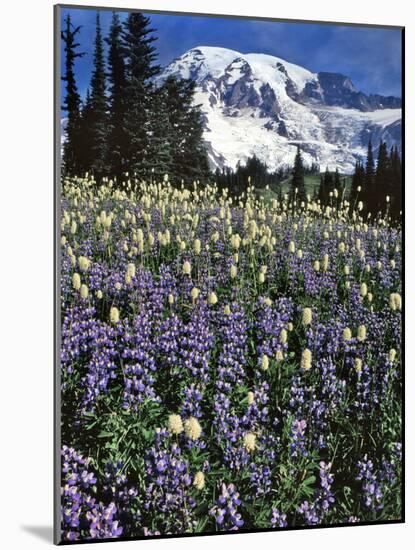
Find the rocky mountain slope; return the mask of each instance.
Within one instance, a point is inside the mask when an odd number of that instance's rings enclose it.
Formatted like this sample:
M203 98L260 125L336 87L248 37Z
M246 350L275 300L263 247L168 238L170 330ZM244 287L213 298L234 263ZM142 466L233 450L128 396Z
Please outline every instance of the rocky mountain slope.
M380 95L367 95L358 91L348 77L340 74L323 72L315 73L276 57L264 54L243 54L229 49L203 46L191 49L166 67L159 78L160 83L170 75L182 78L192 78L196 83L195 104L200 104L204 115L204 136L212 168L227 166L235 167L238 162L243 162L254 153L272 169L293 164L297 144L301 148L306 163L318 162L322 170L327 166L331 169L337 167L344 173L352 172L356 159L365 155L369 137L373 141L375 148L381 139L387 142L389 147L394 144L401 146L401 99L394 97L384 97Z

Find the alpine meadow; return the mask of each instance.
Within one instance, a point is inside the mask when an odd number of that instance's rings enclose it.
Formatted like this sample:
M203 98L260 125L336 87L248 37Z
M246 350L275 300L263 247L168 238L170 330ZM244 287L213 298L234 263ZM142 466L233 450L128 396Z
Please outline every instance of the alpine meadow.
M234 25L263 24L248 20L203 16L199 25L176 31L191 15L158 14L64 6L59 8L61 48L60 165L58 214L60 273L59 389L60 517L56 537L59 543L263 530L402 521L402 425L403 417L402 308L402 176L401 99L390 85L378 90L360 82L361 72L349 76L314 67L325 57L310 58L310 70L301 65L292 48L293 64L260 40L254 54L244 33L232 31ZM289 28L292 43L300 40L299 23L269 21L260 30ZM401 29L345 29L349 32L395 33L399 45ZM322 36L336 38L336 23L315 26ZM338 67L349 66L339 52Z

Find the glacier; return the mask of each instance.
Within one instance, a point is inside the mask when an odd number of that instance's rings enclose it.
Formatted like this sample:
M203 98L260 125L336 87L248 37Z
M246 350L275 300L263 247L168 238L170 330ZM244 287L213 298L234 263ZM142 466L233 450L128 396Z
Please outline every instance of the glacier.
M389 146L395 145L401 149L401 102L399 98L365 94L358 91L348 77L337 73L316 73L272 55L257 53L246 54L225 48L205 46L198 46L186 52L166 66L157 78L159 85L169 76L195 80L194 104L199 105L203 114L204 138L211 168L235 167L239 163L244 164L248 157L255 155L272 170L292 166L298 145L306 164L317 163L321 170L338 168L341 173L352 173L357 159L365 157L368 141L372 140L375 151L381 139Z

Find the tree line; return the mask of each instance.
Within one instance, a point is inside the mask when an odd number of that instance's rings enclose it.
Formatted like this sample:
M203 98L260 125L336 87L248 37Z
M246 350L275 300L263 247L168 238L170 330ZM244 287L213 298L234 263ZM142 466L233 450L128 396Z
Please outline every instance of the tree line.
M357 161L355 166L350 193L350 201L352 206L362 200L364 212L375 215L379 212L384 212L388 210L390 216L395 219L399 218L402 210L402 163L398 150L396 146L392 146L389 152L385 142L381 141L378 150L376 162L374 156L372 143L369 140L367 151L366 161Z
M93 173L96 179L106 176L113 178L126 173L133 173L138 177L149 177L160 178L166 173L179 182L187 183L207 176L209 172L208 159L202 138L203 130L200 107L192 105L195 85L193 81L169 77L158 87L154 80L161 70L156 63L157 55L153 43L156 39L148 18L140 13L130 13L122 23L117 12L113 14L108 36L103 38L99 12L96 17L96 27L93 56L93 65L90 83L85 99L81 100L75 77L75 61L84 55L77 40L82 26L73 26L70 15L66 17L61 35L64 46L65 64L62 79L65 83L65 93L62 108L66 113L65 140L63 146L63 174L68 175L80 175L86 172ZM107 56L103 44L107 43Z
M219 189L227 188L231 195L239 195L247 190L248 182L254 187L258 189L263 189L268 186L281 194L281 184L283 181L293 177L297 182L295 175L298 171L299 166L296 171L295 167L283 166L274 171L269 170L267 164L263 162L255 154L251 157L248 157L244 165L239 161L235 169L229 167L217 168L214 174L214 179ZM304 175L311 174L316 174L320 172L320 166L316 163L312 163L311 166L305 166L301 159L301 153L297 147L297 158L300 154L302 179L304 187Z

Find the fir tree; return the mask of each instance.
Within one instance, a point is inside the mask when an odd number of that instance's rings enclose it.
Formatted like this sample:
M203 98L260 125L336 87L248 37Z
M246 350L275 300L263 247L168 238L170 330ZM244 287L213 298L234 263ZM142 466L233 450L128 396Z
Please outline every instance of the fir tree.
M151 159L149 159L149 148L151 109L150 95L151 87L150 79L159 73L159 66L153 64L156 58L155 47L151 44L157 39L151 35L153 29L149 28L149 19L142 14L137 12L129 14L125 22L122 36L124 53L126 61L126 82L124 98L123 129L125 136L125 149L124 153L130 168L138 175L145 176L151 172Z
M62 107L66 114L65 142L63 148L63 172L68 175L73 175L78 173L80 169L80 154L81 148L80 139L80 129L81 117L80 112L81 102L76 83L74 69L75 60L85 54L77 51L80 44L76 42L76 36L80 32L81 26L73 27L69 13L65 20L65 27L61 34L61 38L64 43L65 59L65 71L62 80L66 83L65 90L66 92Z
M300 202L306 200L306 195L304 175L304 170L303 161L301 155L300 149L301 148L297 147L297 152L295 157L294 166L292 174L291 187L290 198L292 201L295 197Z
M173 77L168 77L165 82L167 108L169 119L169 129L170 135L169 139L172 155L171 172L179 183L182 179L187 183L191 183L195 180L207 177L209 170L207 155L203 139L202 115L199 107L193 105L193 99L195 83L191 80L177 79Z
M335 175L334 179L332 174L327 166L323 177L321 178L320 183L319 193L318 197L322 204L328 204L330 201L330 193L334 192L336 177ZM338 171L337 173L338 181L340 181L339 178Z
M118 14L113 12L109 35L105 40L108 45L108 73L110 97L109 108L109 114L108 135L107 139L108 147L108 161L110 174L116 176L120 176L126 167L126 151L127 145L124 130L125 97L126 81L126 70L122 42L122 26Z
M335 171L334 178L334 188L338 190L340 192L342 186L340 178L340 176L337 166Z
M88 87L85 100L82 105L81 111L80 128L80 132L78 138L80 147L79 158L79 162L81 170L84 173L90 171L93 158L91 148L92 139L91 132L93 118L91 97L89 88Z
M365 171L363 163L359 160L356 160L355 168L352 180L350 193L349 198L350 205L352 210L354 210L358 200L361 200L361 196L362 188L364 184L365 180Z
M386 143L381 141L379 146L375 177L375 184L377 189L379 193L386 190L387 182L389 175L389 158Z
M365 186L369 189L371 189L373 185L375 176L375 172L373 152L371 140L369 140L367 152L367 155L365 171Z
M395 219L399 219L402 208L402 166L397 147L392 147L390 156L389 177L386 188L388 194L390 198L390 215Z
M324 186L324 178L323 174L320 174L320 181L317 194L315 191L316 197L316 199L323 203L325 195Z
M106 94L106 86L104 57L103 44L100 21L99 11L96 16L96 31L93 64L93 71L91 80L90 107L91 112L90 117L91 121L90 126L90 139L91 163L90 167L93 173L100 177L106 173L108 168L107 161L107 138L108 116L108 104Z
M372 143L369 139L368 145L365 169L364 183L362 187L361 195L361 199L364 205L364 212L366 213L371 212L372 214L376 213L376 209L378 201L377 193L375 186L375 169L373 152Z
M167 107L167 89L163 87L153 89L151 97L152 103L152 108L150 112L150 136L149 141L148 156L151 172L156 181L160 181L164 175L171 171L172 159L170 141L171 132L170 131L170 124Z

